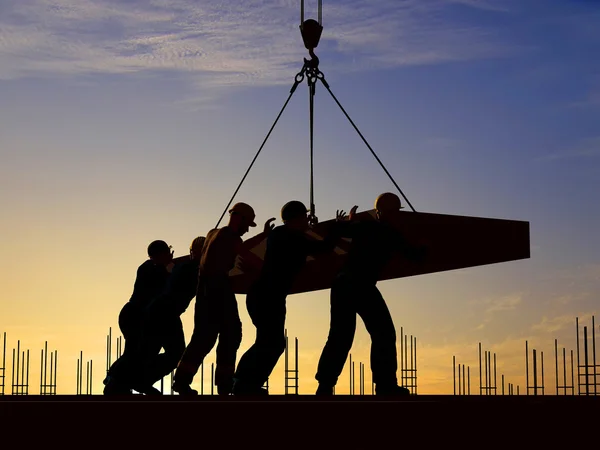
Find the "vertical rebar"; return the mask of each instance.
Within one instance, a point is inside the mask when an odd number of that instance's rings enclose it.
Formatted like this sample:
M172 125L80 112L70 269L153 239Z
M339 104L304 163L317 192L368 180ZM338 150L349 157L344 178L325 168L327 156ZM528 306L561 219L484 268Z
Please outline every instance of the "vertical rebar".
M563 346L563 383L565 387L564 390L564 395L567 395L567 389L568 385L567 384L567 375L566 356L566 350Z
M496 353L494 353L494 395L497 395L497 376L496 359Z
M414 394L417 394L417 339L415 336L414 341L414 360L415 364L414 369Z
M578 384L578 394L581 395L580 374L580 355L579 334L579 328L578 317L576 317L576 334L577 338L576 342L577 352L577 366L578 378L577 376Z
M53 372L54 352L50 354L50 394L53 394L54 387L53 380L53 376L54 372Z
M596 395L597 391L597 370L596 357L595 336L595 320L593 315L592 318L592 349L594 372L593 371L594 389L594 395Z
M574 375L573 353L573 351L572 349L570 353L571 359L571 381L572 391L572 395L575 395Z
M453 395L456 395L456 358L457 357L453 356Z
M544 372L544 362L543 351L540 352L541 360L541 385L542 395L545 395L545 391Z
M533 359L533 380L534 378L533 385L534 395L537 395L537 366L536 349L532 349Z
M485 390L486 394L484 395L489 395L489 389L488 370L488 353L486 350L484 353L485 373Z
M479 343L479 387L480 391L479 393L481 396L482 392L482 370L481 351L481 343Z
M525 343L526 351L526 395L529 395L529 373L528 366L529 368L528 349L528 344L527 339Z
M559 377L558 350L557 339L555 339L555 370L556 390L556 395L560 394L559 393ZM565 381L565 387L566 385L566 379Z
M401 327L400 346L400 362L401 386L405 386L405 370L404 363L404 338L403 327Z
M587 326L584 326L584 357L585 369L584 367L585 373L585 385L586 395L589 395L589 370L588 347Z
M468 382L467 386L468 384L468 395L470 395L470 367L467 367L467 372Z

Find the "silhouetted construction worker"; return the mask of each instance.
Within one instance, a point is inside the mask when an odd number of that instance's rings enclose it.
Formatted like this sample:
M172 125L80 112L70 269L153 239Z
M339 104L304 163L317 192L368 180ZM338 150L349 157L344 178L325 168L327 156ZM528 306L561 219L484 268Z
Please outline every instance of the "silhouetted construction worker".
M139 364L139 352L141 336L141 329L144 310L150 302L164 290L170 274L167 267L173 261L173 252L168 244L161 240L155 240L149 244L147 251L150 258L138 267L132 295L130 299L123 307L119 315L119 327L125 340L124 350L121 356L112 364L104 381L104 395L131 393L134 376L134 371Z
M384 193L377 197L375 205L378 220L355 221L352 213L343 232L344 236L352 238L348 255L344 265L331 287L330 300L331 304L330 329L327 341L319 361L316 377L319 383L316 395L331 395L351 349L355 332L357 314L361 317L371 338L371 367L377 395L396 394L409 394L408 389L398 386L396 373L397 367L396 333L393 321L383 297L376 286L380 273L395 252L400 252L406 257L412 260L420 260L424 254L424 248L409 245L400 233L390 225L397 220L402 207L399 197L391 193Z
M306 207L301 201L290 201L284 205L281 211L281 217L284 224L273 229L267 239L264 263L258 278L249 290L246 300L248 311L253 323L256 327L256 340L252 347L241 357L234 379L233 395L269 394L262 387L270 375L285 348L286 299L298 274L305 264L308 256L333 251L339 238L334 227L323 240L311 239L306 233L310 226ZM344 212L339 210L336 215L336 221L343 220Z
M148 306L145 311L142 330L142 339L140 353L143 360L140 369L138 382L140 386L152 386L175 369L185 350L185 340L183 326L180 316L186 311L192 299L196 296L198 280L199 263L202 249L206 238L199 235L191 243L189 257L178 263L173 268L164 293L155 298ZM165 352L160 353L161 347Z
M273 218L266 221L263 232L244 242L241 238L250 228L256 226L254 208L244 203L237 203L230 210L229 224L221 228L211 230L206 237L199 265L199 274L194 317L194 331L175 373L174 378L173 390L182 395L196 395L197 391L190 387L194 377L207 354L212 350L218 337L219 343L217 347L215 379L219 395L230 395L232 387L237 353L242 339L242 327L236 298L231 285L229 273L234 267L237 255L243 256L249 266L260 267L262 261L248 250L255 244L263 240L271 230Z

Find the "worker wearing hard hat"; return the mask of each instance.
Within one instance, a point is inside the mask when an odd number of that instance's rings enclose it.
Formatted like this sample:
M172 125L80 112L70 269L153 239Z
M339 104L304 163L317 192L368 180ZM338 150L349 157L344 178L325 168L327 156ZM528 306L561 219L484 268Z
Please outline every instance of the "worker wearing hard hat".
M182 356L185 349L185 341L182 321L180 316L186 311L192 299L196 296L200 256L205 242L205 237L199 236L194 239L191 244L189 257L175 264L164 292L153 300L146 309L143 322L140 354L141 358L137 382L137 386L147 387L152 386L175 369ZM160 353L162 347L164 352Z
M208 231L199 263L199 273L194 318L194 330L189 343L175 372L173 390L182 395L197 395L197 391L190 387L194 377L207 354L213 349L218 337L219 343L217 347L215 379L219 395L230 395L232 387L237 353L242 337L242 327L236 298L229 277L229 272L234 268L237 256L244 256L248 265L259 268L263 262L248 250L256 243L261 241L269 234L273 227L271 223L275 218L265 221L263 232L244 242L241 237L252 227L256 227L254 210L249 204L237 203L229 210L230 216L228 224L221 228Z
M308 256L334 251L339 237L335 226L323 240L312 239L305 233L309 228L309 219L306 206L301 201L290 201L284 205L281 211L281 218L284 224L273 229L267 239L264 263L257 279L248 292L246 301L249 314L257 330L255 343L241 358L234 376L233 395L264 395L269 393L262 387L269 377L285 348L286 298L297 275L305 264ZM339 223L344 217L344 211L338 211L335 218ZM311 217L315 224L318 219Z
M137 358L140 344L142 320L144 308L158 295L164 290L170 274L167 268L173 259L173 252L168 244L161 240L155 240L149 244L147 251L149 259L138 267L132 295L130 299L123 307L119 315L119 327L125 340L124 353L112 364L104 381L105 386L104 395L131 393L133 373L138 362Z
M419 261L424 255L424 248L411 246L392 225L400 219L401 201L394 193L384 193L377 197L375 204L377 220L358 221L348 228L348 233L344 236L352 238L348 256L342 269L332 284L330 296L331 308L331 323L328 338L320 359L316 376L319 386L316 393L320 395L331 395L351 349L355 332L357 314L361 317L371 338L371 367L377 395L409 394L408 389L398 386L396 373L397 369L396 333L394 324L386 303L376 285L381 272L395 252L400 252L409 259Z

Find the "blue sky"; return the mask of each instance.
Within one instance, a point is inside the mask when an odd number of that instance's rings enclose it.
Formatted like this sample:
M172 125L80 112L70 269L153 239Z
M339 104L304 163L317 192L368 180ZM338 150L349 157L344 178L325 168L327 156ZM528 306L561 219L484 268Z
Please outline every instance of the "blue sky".
M178 1L4 0L0 5L0 204L4 213L0 227L7 251L0 257L0 280L8 291L0 304L0 327L38 347L49 336L68 352L74 336L102 358L105 329L116 324L117 313L130 294L135 269L143 260L148 241L164 238L182 255L192 238L213 228L278 113L307 54L299 32L299 1L245 1L234 7L224 2ZM380 284L398 323L417 335L425 348L420 366L432 390L446 388L452 353L475 360L478 339L498 349L514 379L524 378L522 347L526 338L552 349L555 336L574 346L574 316L587 317L596 312L600 290L600 216L597 198L600 186L600 5L592 1L530 1L420 0L324 1L323 35L316 53L331 88L417 211L531 221L532 259ZM323 220L334 217L335 209L369 209L378 193L395 188L323 87L316 87L315 180L317 215ZM309 201L308 92L304 83L297 91L236 198L255 205L259 223L278 214L281 205L292 198ZM327 291L291 299L288 327L303 340L307 382L327 333L328 295ZM368 337L361 327L354 351L368 359ZM250 345L254 330L246 317L243 347ZM316 17L316 1L305 3L306 17ZM188 338L192 319L185 318Z

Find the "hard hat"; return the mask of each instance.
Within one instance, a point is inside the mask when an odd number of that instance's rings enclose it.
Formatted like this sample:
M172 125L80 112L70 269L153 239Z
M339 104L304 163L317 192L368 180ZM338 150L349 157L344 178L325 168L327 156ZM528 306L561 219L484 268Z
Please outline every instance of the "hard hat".
M255 217L255 212L251 206L243 202L239 202L234 205L229 211L229 213L236 213L246 218L250 221L249 226L254 227L257 225L254 221Z
M281 218L284 222L301 216L305 216L308 211L306 207L301 201L294 200L287 203L282 207L281 212Z
M148 246L147 250L149 258L150 257L154 257L164 252L170 252L172 247L168 245L165 241L161 240L156 240L152 242Z
M195 238L192 242L190 246L190 251L196 251L196 252L202 248L206 239L205 238L205 237L200 236Z
M402 209L400 198L395 194L388 192L379 195L375 201L374 205L376 210L381 211L390 211Z

